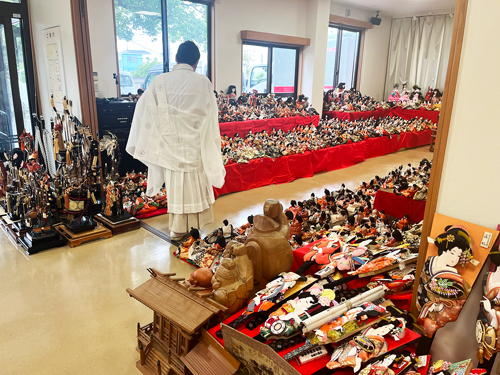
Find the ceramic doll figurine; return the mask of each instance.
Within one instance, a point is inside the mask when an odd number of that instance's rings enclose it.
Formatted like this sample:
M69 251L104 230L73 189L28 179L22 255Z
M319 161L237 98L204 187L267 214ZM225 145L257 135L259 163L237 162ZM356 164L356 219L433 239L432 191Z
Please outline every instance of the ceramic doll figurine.
M435 88L431 100L432 105L434 105L440 102L441 102L442 94L437 88Z
M399 103L405 104L406 103L409 101L410 101L409 92L407 88L407 82L403 82L399 100Z
M337 86L335 90L334 96L337 97L343 96L342 95L345 89L345 84L346 83L340 82Z
M417 307L420 312L417 323L422 326L424 335L431 338L436 330L442 327L448 322L456 320L466 300L470 290L470 286L465 281L459 272L473 260L473 257L470 238L465 228L456 226L447 226L444 232L435 238L434 243L438 249L438 256L429 257L425 263L420 279L417 298Z
M431 99L433 95L434 91L431 86L428 86L428 90L425 96L425 101L427 102L431 101Z
M500 352L500 341L499 337L500 333L500 269L500 256L498 246L495 246L491 252L495 254L490 255L491 263L490 272L485 273L483 281L483 293L484 297L481 302L476 324L476 339L478 345L477 358L481 364L485 360L490 360L494 354Z

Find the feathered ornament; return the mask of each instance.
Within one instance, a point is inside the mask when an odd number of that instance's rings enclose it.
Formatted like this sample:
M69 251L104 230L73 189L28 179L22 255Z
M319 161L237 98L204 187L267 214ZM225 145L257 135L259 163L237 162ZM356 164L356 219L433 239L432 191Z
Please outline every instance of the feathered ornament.
M117 137L113 134L109 132L108 133L108 134L103 136L103 137L100 142L100 150L101 152L106 151L108 157L112 157L116 149L118 144Z

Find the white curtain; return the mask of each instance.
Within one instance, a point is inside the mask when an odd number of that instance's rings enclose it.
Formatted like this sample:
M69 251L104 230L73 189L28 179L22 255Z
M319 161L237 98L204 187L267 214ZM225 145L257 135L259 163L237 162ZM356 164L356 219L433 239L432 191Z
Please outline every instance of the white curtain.
M437 15L412 18L393 19L391 29L388 61L384 97L385 101L391 92L395 83L399 84L400 90L402 82L408 81L407 89L411 92L414 84L421 86L424 97L428 86L443 91L445 83L452 37L454 18L449 15Z

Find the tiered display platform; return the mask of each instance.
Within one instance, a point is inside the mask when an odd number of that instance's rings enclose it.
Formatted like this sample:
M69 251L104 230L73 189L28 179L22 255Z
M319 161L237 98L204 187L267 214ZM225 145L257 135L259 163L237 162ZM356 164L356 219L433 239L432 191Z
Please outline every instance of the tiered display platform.
M408 215L409 220L414 223L417 223L423 220L426 206L426 201L416 200L392 193L383 191L378 191L376 194L374 204L374 209L380 211L384 210L386 214L401 219L404 215Z
M95 220L102 224L105 227L111 231L114 236L120 234L139 229L141 227L141 223L139 219L132 217L130 217L125 220L114 222L110 220L105 216L101 214L95 215Z
M96 228L90 231L83 232L77 234L73 233L63 225L58 226L54 228L67 240L68 247L69 246L72 248L80 245L85 242L101 238L111 238L113 235L111 231L100 224L97 224Z
M390 109L383 109L372 111L358 111L354 112L332 111L323 111L323 117L327 119L337 118L344 121L346 119L350 121L361 119L367 119L371 117L377 118L389 116L398 116L406 120L409 120L415 118L421 118L428 119L434 123L437 123L440 112L438 111L431 111L423 109L414 110L406 109L399 107L395 107Z
M252 189L273 184L287 183L299 178L311 177L317 173L345 168L361 162L367 159L393 153L404 148L412 148L430 144L432 130L404 133L400 135L385 136L376 138L371 138L355 143L349 143L329 148L281 157L276 159L266 158L255 159L243 164L232 163L225 165L226 173L225 185L220 189L216 189L219 195Z
M220 131L221 135L225 135L233 137L237 132L242 136L246 135L251 130L253 133L265 130L269 132L274 129L272 128L281 129L285 132L299 125L308 125L312 123L316 126L319 124L319 115L314 116L299 117L277 118L258 120L241 121L235 122L219 123Z

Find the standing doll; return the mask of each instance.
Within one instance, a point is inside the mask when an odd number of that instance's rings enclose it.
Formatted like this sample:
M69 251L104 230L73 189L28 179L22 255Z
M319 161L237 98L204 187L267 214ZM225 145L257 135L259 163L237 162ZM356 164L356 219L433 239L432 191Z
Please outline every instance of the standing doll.
M232 105L236 105L237 103L237 97L236 90L236 86L232 85L228 87L227 94L227 98L231 106Z

